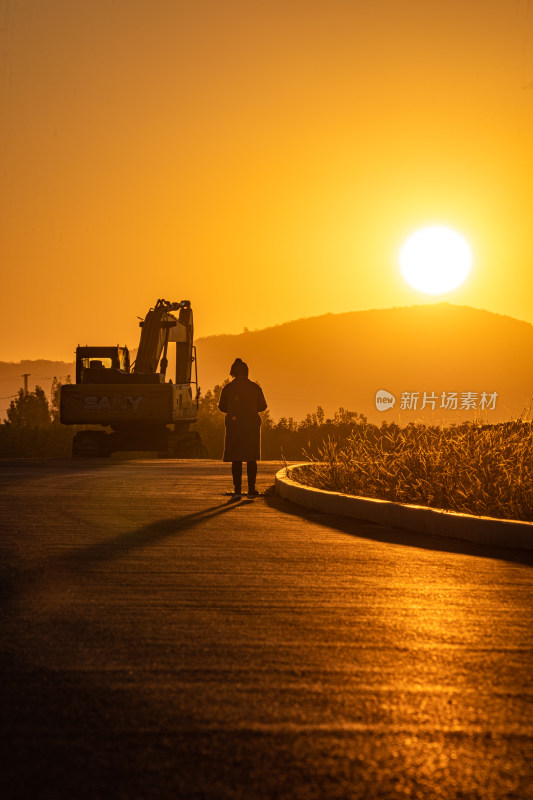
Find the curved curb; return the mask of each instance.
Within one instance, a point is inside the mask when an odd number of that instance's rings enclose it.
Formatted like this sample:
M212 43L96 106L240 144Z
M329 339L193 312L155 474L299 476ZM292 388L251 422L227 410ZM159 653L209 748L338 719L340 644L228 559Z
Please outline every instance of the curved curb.
M525 549L533 549L533 523L478 516L414 505L407 505L384 500L359 497L336 492L317 489L302 485L290 477L292 470L304 464L297 464L279 470L275 478L275 490L278 495L302 506L332 514L336 514L389 526L403 528L420 533L462 539L485 545Z

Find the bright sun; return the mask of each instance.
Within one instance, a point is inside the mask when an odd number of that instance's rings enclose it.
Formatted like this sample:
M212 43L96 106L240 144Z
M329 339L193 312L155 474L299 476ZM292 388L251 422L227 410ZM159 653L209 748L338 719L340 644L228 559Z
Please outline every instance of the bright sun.
M404 278L411 287L426 294L435 295L449 292L461 285L466 279L470 271L472 263L472 256L470 248L463 236L446 226L435 225L418 230L409 237L402 246L399 257L400 269Z

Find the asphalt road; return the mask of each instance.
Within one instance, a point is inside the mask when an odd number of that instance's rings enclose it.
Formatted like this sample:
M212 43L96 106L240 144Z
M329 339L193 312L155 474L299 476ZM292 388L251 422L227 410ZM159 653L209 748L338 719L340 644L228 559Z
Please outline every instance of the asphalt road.
M37 800L227 798L470 800L533 799L533 554L428 537L302 510L273 496L228 505L224 492L230 488L228 466L214 461L103 461L0 461L0 512L2 757L0 780L1 797ZM259 487L270 487L279 464L260 465Z

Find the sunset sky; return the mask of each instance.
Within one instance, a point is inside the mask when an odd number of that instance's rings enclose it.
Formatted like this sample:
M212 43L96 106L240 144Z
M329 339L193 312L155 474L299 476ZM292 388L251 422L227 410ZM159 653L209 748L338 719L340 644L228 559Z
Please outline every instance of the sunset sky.
M197 336L254 329L313 315L447 300L533 321L533 2L525 0L89 0L0 0L1 49L1 262L2 270L0 359L45 358L71 360L76 344L137 344L137 319L159 298L193 301ZM414 230L430 224L445 224L464 234L473 251L473 269L465 285L443 296L427 297L405 285L398 268L399 247Z

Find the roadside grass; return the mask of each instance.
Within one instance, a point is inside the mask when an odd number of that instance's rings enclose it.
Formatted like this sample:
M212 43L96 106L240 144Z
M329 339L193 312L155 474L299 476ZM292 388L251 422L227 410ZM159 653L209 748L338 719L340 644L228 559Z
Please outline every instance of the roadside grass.
M325 440L315 456L308 457L311 464L297 469L293 474L295 480L312 487L361 496L500 518L533 521L533 422L519 420L496 425L465 424L445 428L411 424L403 429L395 425L383 426L376 437L376 427L364 423L358 424L345 441Z

